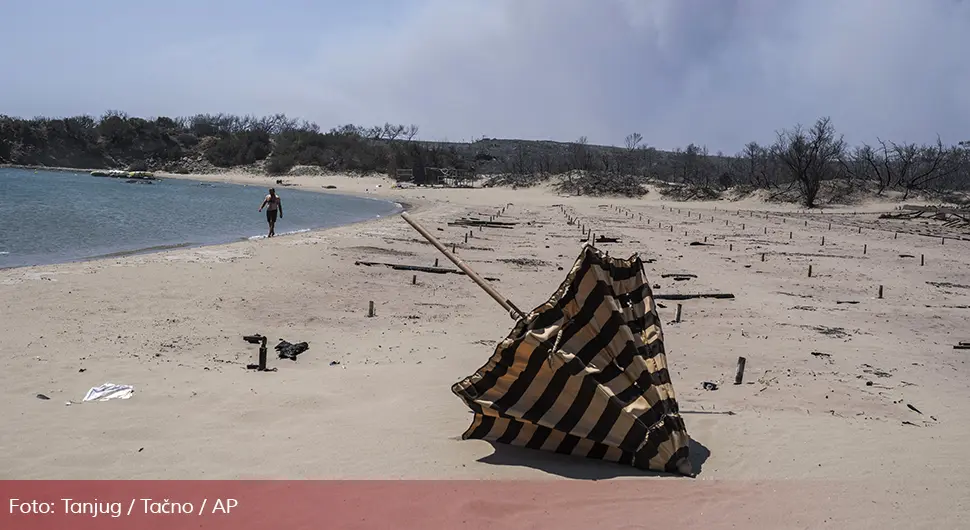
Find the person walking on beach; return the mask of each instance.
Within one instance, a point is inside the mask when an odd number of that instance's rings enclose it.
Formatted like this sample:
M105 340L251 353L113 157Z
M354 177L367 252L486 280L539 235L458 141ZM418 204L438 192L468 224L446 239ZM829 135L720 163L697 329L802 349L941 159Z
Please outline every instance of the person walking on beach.
M281 219L283 216L281 201L280 197L276 195L275 188L270 188L269 193L265 198L259 209L260 213L265 206L268 209L266 215L269 226L268 238L275 236L275 224L277 217L277 213Z

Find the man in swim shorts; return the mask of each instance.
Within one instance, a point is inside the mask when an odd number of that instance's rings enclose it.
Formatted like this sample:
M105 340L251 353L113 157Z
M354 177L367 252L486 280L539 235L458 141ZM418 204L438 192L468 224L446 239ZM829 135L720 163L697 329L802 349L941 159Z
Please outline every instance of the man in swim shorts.
M272 237L275 236L275 224L277 217L277 213L281 219L283 216L281 201L280 197L276 195L275 188L269 188L269 194L265 198L259 209L260 213L265 206L268 209L266 215L269 226L269 232L268 237Z

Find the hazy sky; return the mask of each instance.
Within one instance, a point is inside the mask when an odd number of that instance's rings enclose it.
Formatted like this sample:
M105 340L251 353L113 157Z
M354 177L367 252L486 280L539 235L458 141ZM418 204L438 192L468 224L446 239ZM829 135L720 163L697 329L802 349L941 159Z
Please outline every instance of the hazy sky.
M747 141L772 141L775 130L829 114L850 142L873 141L878 136L899 141L933 141L938 132L947 143L970 139L970 0L266 0L207 1L203 0L0 0L0 33L5 41L0 60L0 113L19 116L93 114L116 108L138 116L208 113L267 114L279 112L317 122L324 129L340 124L416 123L425 139L467 140L481 136L571 140L586 134L591 142L620 145L628 132L640 132L648 144L667 149L693 142L733 154Z

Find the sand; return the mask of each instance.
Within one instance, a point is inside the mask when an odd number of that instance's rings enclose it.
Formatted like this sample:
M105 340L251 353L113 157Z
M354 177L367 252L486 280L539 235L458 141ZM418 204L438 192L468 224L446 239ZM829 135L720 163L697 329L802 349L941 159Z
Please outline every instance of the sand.
M807 218L795 207L748 202L673 203L653 193L642 199L560 197L548 189L395 189L387 178L287 177L296 187L386 198L409 204L412 214L481 274L498 278L495 287L523 309L536 307L555 290L580 250L580 228L567 225L558 204L592 224L596 233L622 239L602 246L618 257L640 252L657 293L732 292L736 300L684 300L682 322L672 323L677 302L663 302L661 313L673 382L693 440L697 479L647 476L627 467L458 439L471 417L449 386L480 366L514 321L466 276L414 273L354 265L356 260L451 265L398 216L329 230L201 248L0 271L0 351L5 361L0 380L0 479L231 479L244 478L379 479L611 479L644 481L670 492L662 509L692 512L690 521L713 525L765 523L758 514L775 514L771 527L814 527L822 522L859 527L953 528L969 514L970 350L953 350L957 341L970 341L970 243L882 230L872 215L814 214ZM240 337L256 333L311 345L296 363L269 356L276 373L247 371L258 350ZM485 229L463 244L465 228L446 225L460 215L489 215L511 202L505 218L522 223L516 230ZM130 400L79 404L87 389L105 382L131 384L137 390ZM269 177L226 173L192 178L273 185ZM744 384L733 385L737 357L747 358ZM680 282L661 274L691 272L697 278ZM895 205L867 204L860 212L889 211ZM545 265L516 265L503 259L540 259ZM376 303L376 317L367 318L368 301ZM698 497L714 504L697 513ZM720 385L714 392L701 388L705 380ZM287 187L276 186L285 201Z

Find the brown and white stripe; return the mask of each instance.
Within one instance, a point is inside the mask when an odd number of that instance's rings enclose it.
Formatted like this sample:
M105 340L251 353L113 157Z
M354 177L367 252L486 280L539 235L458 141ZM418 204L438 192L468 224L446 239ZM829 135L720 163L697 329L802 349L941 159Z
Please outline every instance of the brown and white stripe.
M628 464L642 469L691 475L688 434L681 418L667 367L661 327L652 292L638 255L627 259L610 258L587 244L561 286L548 301L520 320L485 365L474 374L451 388L471 409L475 417L462 439L477 439Z

